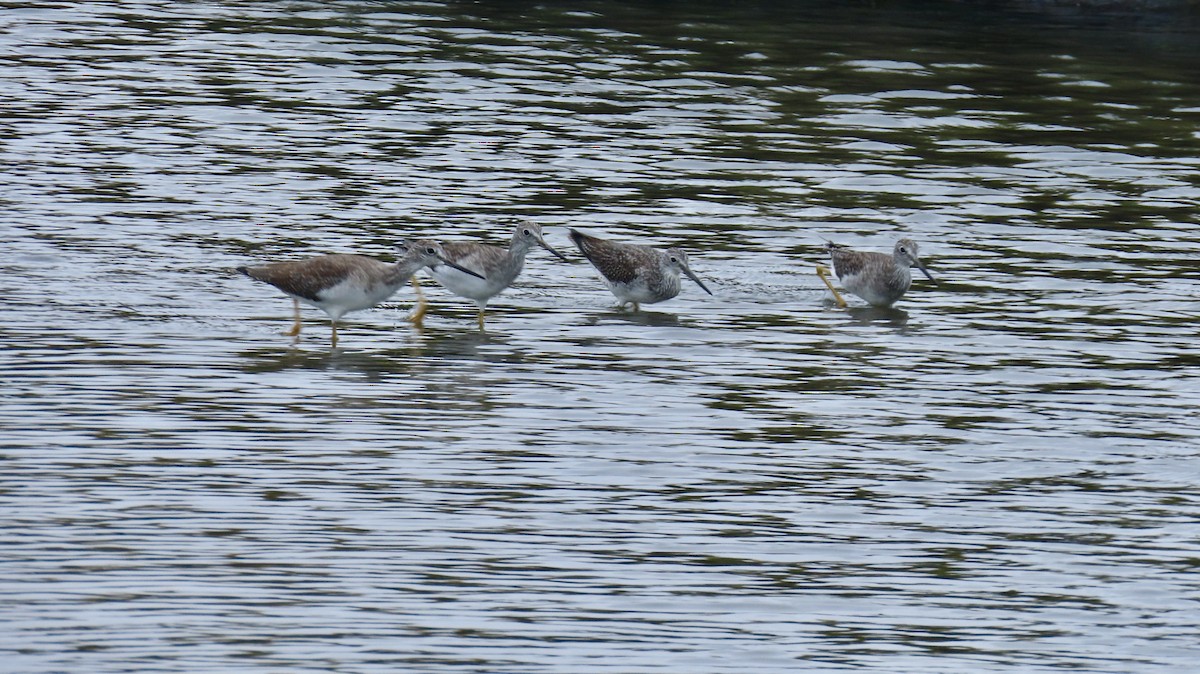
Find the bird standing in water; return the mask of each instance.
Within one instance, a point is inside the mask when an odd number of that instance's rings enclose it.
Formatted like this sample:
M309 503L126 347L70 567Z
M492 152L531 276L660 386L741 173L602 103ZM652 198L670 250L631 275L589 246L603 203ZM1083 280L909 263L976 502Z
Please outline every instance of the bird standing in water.
M641 304L652 304L676 297L681 290L681 273L686 275L708 294L713 294L690 269L686 253L676 247L663 250L644 245L621 243L584 234L571 228L570 237L582 253L603 276L612 293L621 301L621 305L632 304L633 311L638 311Z
M910 268L915 266L932 282L937 283L919 258L919 248L915 241L905 238L896 243L892 254L858 251L830 242L826 247L830 255L833 270L844 289L856 295L875 307L889 307L901 298L910 287L912 279ZM835 300L840 307L848 306L828 278L829 269L823 266L817 266L817 273L833 294Z
M272 263L264 265L239 267L238 271L253 279L273 285L293 299L294 323L287 335L298 336L301 330L300 302L322 309L332 320L331 346L337 345L337 323L343 314L372 307L389 298L421 268L441 264L453 265L440 245L432 240L402 242L403 256L393 265L367 256L348 254L332 254L301 260ZM419 302L410 320L419 325L425 312L423 297L419 297ZM462 273L478 277L473 271L460 267Z
M480 330L484 330L486 305L490 299L507 288L522 271L526 255L533 246L538 245L563 260L568 259L544 241L541 227L535 223L526 222L516 225L508 248L473 242L446 242L442 244L446 258L446 264L430 265L429 272L432 277L454 294L474 300L479 308L478 321Z

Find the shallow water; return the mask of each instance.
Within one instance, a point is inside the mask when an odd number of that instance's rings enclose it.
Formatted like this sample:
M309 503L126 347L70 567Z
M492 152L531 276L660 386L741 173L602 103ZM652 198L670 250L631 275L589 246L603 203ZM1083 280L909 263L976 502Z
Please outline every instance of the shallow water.
M90 3L0 3L0 150L4 179L0 387L0 649L4 671L640 672L644 671L1189 672L1200 655L1200 493L1197 344L1200 51L1187 22L1077 24L963 10L760 5L731 12L696 4L469 5L457 3ZM291 301L233 271L236 265L346 250L389 258L399 236L504 241L517 218L537 220L571 264L534 250L517 285L491 302L486 333L475 329L473 305L425 281L433 309L422 330L405 322L413 292L346 319L332 350L323 314L311 308L299 343L278 334L290 323ZM567 226L618 239L684 247L713 298L686 281L680 298L626 314L567 240ZM920 279L894 310L834 307L813 271L824 239L882 251L903 235L918 240L938 285Z

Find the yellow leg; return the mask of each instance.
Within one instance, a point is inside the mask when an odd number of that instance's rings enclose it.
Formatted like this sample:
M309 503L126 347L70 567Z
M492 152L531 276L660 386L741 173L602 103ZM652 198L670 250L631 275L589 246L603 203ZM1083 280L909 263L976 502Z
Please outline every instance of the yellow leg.
M413 286L417 299L417 303L413 310L409 315L408 320L418 327L423 325L423 320L428 310L428 303L417 279L414 275L411 280L411 285Z
M831 273L828 268L820 265L816 266L816 272L831 292L838 306L844 308L848 306L842 297L835 288L827 276Z
M332 322L331 347L336 347L338 341L337 330L337 326L336 322Z
M428 302L421 298L408 317L409 321L418 327L423 325L423 320L428 311Z
M300 306L298 300L293 299L294 309L294 322L292 328L282 334L295 337L300 334L302 326L301 319Z
M480 307L478 315L478 325L480 332L485 330L485 307Z

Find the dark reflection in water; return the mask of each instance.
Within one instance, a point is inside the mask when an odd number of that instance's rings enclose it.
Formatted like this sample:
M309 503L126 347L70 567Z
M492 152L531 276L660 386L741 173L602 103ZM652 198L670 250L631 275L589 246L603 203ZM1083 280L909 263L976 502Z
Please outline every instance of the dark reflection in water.
M397 361L380 354L349 351L345 349L311 348L262 348L247 350L241 354L241 363L244 371L248 374L276 372L287 370L347 371L363 373L376 380L380 373L391 372L397 370Z
M570 671L1191 672L1196 661L1200 493L1196 320L1198 49L1191 12L1115 19L980 9L965 3L547 3L0 3L0 157L3 161L0 356L1 668L13 671ZM342 251L393 259L399 236L506 241L513 217L540 222L552 246L571 252L566 228L686 250L715 296L686 285L679 298L635 312L620 311L589 265L531 253L521 280L490 304L487 331L476 329L472 304L426 283L433 308L421 329L407 323L412 291L344 320L338 349L328 348L328 319L313 310L297 343L284 336L291 306L231 271L240 264ZM825 240L884 251L902 234L919 241L940 284L917 283L893 309L835 308L814 273Z
M628 310L616 309L596 314L588 319L588 324L595 326L604 326L616 323L626 323L630 325L636 325L660 327L681 325L681 320L679 315L644 308L636 312Z
M846 313L855 320L865 325L876 323L898 328L902 328L907 324L909 317L908 312L892 307L887 308L866 306L855 306L847 309Z

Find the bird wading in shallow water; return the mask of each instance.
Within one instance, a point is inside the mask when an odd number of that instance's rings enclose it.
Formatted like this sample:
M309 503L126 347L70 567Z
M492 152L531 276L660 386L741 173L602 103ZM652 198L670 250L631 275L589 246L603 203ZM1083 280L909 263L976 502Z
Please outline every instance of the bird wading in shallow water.
M652 304L676 297L681 289L681 273L686 275L708 294L713 294L690 269L687 256L682 250L675 248L662 250L643 245L621 243L595 237L570 229L570 237L581 252L602 275L613 294L621 301L621 305L631 304L633 311L638 311L641 304Z
M294 323L287 335L298 336L301 330L300 302L322 309L331 318L331 346L337 345L337 323L344 314L372 307L389 298L421 268L437 264L453 265L440 245L432 241L403 241L401 258L393 264L361 255L345 254L332 254L307 259L241 267L237 270L251 278L274 286L294 300ZM418 294L418 305L409 319L419 325L425 313L424 299ZM475 276L475 272L462 268L462 273Z
M915 241L905 238L896 243L892 254L858 251L830 242L826 247L830 255L833 270L844 289L877 307L890 307L904 295L911 285L912 278L910 268L915 266L932 282L937 283L919 258L919 248ZM818 265L817 273L833 294L835 300L840 307L847 307L846 303L828 278L829 268Z
M474 242L446 242L442 244L448 263L429 266L429 273L436 281L456 295L474 300L479 308L478 321L480 330L484 330L486 305L491 298L508 288L522 271L526 255L534 245L539 245L562 260L568 259L544 241L541 227L535 223L520 223L515 228L508 248ZM465 274L464 269L472 271Z

